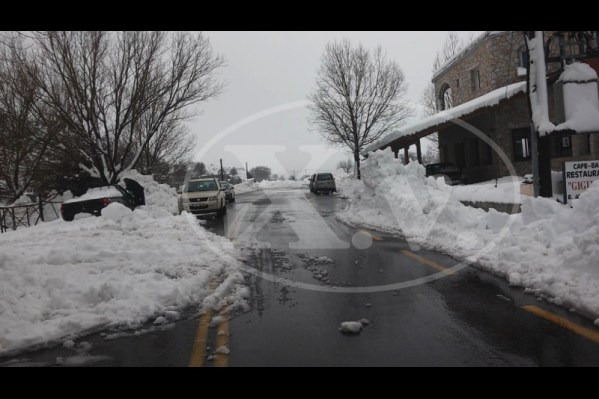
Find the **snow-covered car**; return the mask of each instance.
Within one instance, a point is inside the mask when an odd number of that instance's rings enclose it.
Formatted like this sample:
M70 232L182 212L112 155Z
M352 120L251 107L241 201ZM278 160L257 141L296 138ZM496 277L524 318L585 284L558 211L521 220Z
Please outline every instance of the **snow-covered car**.
M231 184L225 181L220 181L221 188L224 190L225 194L225 198L230 202L235 202L235 193L234 186Z
M425 166L426 172L426 176L440 177L444 178L446 184L450 185L465 184L466 182L465 175L461 169L457 166L448 162L444 162L440 163L429 164Z
M225 192L216 178L202 178L190 180L184 186L178 201L179 213L186 211L196 215L215 212L220 216L226 215L226 207Z
M101 210L105 207L114 202L118 202L133 210L138 204L134 196L121 186L117 185L111 185L101 187L89 188L84 195L64 201L61 205L60 209L62 217L65 221L73 221L76 214L89 214L97 216L101 216Z

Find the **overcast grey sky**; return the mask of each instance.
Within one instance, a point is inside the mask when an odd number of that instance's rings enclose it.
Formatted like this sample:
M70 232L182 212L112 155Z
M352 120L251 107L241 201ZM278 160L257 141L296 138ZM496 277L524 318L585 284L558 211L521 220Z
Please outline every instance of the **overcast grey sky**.
M221 157L225 166L241 166L247 161L250 168L259 165L271 166L274 173L311 173L315 170L334 170L338 161L348 157L341 148L330 149L326 155L320 147L324 145L319 134L311 130L307 120L309 114L306 108L298 102L305 101L308 94L314 87L316 73L322 52L327 42L337 39L348 38L354 42L360 42L371 49L380 44L390 59L394 59L403 70L408 86L408 100L418 104L422 92L432 76L432 65L436 52L442 45L448 32L443 31L362 32L206 32L214 49L226 58L228 64L220 72L220 77L228 82L227 90L218 97L198 106L201 112L189 125L198 138L197 160L216 165ZM251 121L236 129L231 127L247 118ZM473 32L458 32L460 37L467 39ZM223 139L213 139L220 132ZM313 153L320 150L321 154Z

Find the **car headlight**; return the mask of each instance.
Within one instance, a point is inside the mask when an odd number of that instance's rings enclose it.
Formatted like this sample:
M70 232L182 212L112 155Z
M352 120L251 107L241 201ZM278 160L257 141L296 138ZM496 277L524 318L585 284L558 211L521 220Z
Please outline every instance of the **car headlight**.
M209 197L208 200L209 201L216 201L217 199L217 197L215 196L211 196L213 197Z

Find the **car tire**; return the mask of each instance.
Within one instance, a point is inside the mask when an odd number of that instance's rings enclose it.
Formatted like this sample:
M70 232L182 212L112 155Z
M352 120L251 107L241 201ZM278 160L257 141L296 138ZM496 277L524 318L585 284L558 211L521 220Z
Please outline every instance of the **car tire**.
M221 217L225 215L226 215L227 211L226 205L224 202L222 208L217 211L217 215Z
M66 221L73 221L74 219L74 215L73 215L67 214L69 215L63 215L63 219Z

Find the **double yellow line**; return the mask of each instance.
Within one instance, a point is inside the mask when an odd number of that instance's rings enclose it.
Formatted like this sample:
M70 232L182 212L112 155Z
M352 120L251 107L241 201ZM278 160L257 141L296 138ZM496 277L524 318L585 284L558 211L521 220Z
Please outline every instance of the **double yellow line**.
M208 335L212 318L214 312L212 308L208 308L200 318L195 338L189 363L189 367L202 367L205 365L206 353L206 348L208 345ZM217 333L215 345L215 349L222 347L228 347L229 341L229 314L226 309L219 313L222 318L217 327ZM245 205L237 214L234 220L229 224L226 236L232 240L236 239L239 233L241 226L241 221L249 209L249 205ZM228 367L229 355L224 353L215 353L214 367ZM209 287L212 293L216 287L216 282L214 279Z
M214 311L210 308L201 316L195 338L189 363L189 367L205 367L206 349L208 343L208 337L210 322ZM228 348L229 342L229 313L225 310L220 313L221 319L217 327L217 333L215 345L215 350L222 347ZM217 352L214 359L214 367L228 367L229 354Z
M214 311L210 306L200 318L189 362L189 367L204 367L206 357L206 348L208 344L208 335L212 318ZM222 318L216 327L217 331L215 350L222 347L228 348L229 342L229 314L225 307L219 314ZM229 353L215 353L214 367L228 367ZM216 279L210 285L210 289L213 293L216 286Z

